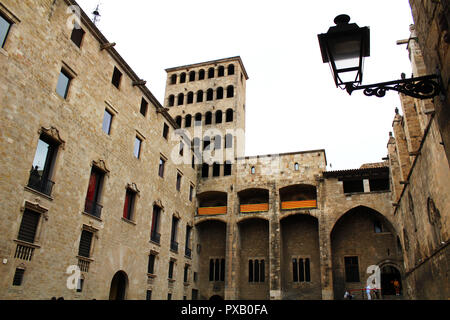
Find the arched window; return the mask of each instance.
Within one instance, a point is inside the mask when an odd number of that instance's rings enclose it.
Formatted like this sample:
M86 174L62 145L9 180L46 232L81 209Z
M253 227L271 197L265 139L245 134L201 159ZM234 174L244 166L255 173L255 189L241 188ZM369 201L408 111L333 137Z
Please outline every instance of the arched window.
M227 98L231 98L234 97L234 87L231 85L227 87Z
M192 104L194 101L194 94L193 92L189 92L187 96L187 104Z
M218 71L218 77L223 77L225 74L225 68L223 66L219 66Z
M191 71L189 74L189 80L190 82L195 81L195 75L196 75L195 71Z
M205 125L211 125L212 123L212 114L211 112L207 112L205 115Z
M197 93L197 103L199 103L203 102L203 91L201 90L200 89Z
M186 73L182 73L180 76L180 83L185 83L186 81Z
M252 166L251 169L251 173L252 175L256 173L256 170L254 166Z
M199 149L200 145L200 138L196 137L197 138L194 138L192 143L194 148L195 149Z
M177 80L177 75L175 74L174 73L171 77L171 83L172 85L176 84Z
M174 105L175 101L175 97L174 95L170 95L168 99L169 107L175 106Z
M207 92L207 101L212 101L213 99L213 89L208 89Z
M224 89L222 87L218 87L220 88L217 88L216 95L217 99L223 99Z
M230 176L232 172L232 165L230 161L226 161L224 165L224 176Z
M233 111L232 109L228 109L226 112L226 122L232 122L233 120Z
M220 164L215 162L213 164L213 177L217 177L220 176Z
M192 116L188 114L187 116L186 114L185 121L185 127L187 128L191 127L192 123Z
M233 64L230 64L228 67L228 73L229 77L230 75L234 75L235 73L235 68Z
M178 105L183 105L184 103L184 94L180 93L178 96Z
M203 163L202 166L202 176L203 178L207 178L209 175L209 165L205 163Z
M232 148L233 144L233 135L231 134L227 134L225 138L225 148Z
M299 171L299 164L297 163L295 163L294 167L295 171Z
M221 147L222 137L220 135L216 135L214 139L214 149L217 150L221 149Z
M202 119L202 115L199 113L198 112L195 116L195 126L201 126Z
M203 150L208 150L210 149L211 139L209 136L205 136L203 140Z
M209 68L208 71L208 77L209 79L214 78L214 74L215 72L214 68Z
M205 70L201 69L200 71L199 69L199 79L197 80L204 80L205 78Z
M221 110L217 110L215 115L216 119L215 123L218 124L222 123L222 116L223 118L222 114L223 114Z
M176 124L180 127L181 127L182 119L182 117L181 116L177 116L176 119Z

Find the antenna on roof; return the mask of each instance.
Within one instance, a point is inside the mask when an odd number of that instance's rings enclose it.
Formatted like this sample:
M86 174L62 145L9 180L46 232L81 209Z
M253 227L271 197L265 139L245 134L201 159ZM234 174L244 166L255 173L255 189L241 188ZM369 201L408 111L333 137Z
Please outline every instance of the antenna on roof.
M96 25L99 20L101 15L100 16L99 7L99 3L96 8L92 13L94 17L93 18L93 23Z

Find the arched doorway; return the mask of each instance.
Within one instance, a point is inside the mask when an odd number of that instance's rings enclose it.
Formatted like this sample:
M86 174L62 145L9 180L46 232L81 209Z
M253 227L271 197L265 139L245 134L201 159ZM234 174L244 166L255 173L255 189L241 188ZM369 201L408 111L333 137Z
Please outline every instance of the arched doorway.
M126 298L126 293L128 285L128 278L125 272L121 271L118 271L114 276L111 283L110 294L109 300L125 300Z
M398 294L402 296L402 288L401 275L399 271L396 267L389 265L388 265L381 268L381 292L383 296L390 295L395 295L397 294L395 286L396 286L396 282L398 282L397 287L398 285Z

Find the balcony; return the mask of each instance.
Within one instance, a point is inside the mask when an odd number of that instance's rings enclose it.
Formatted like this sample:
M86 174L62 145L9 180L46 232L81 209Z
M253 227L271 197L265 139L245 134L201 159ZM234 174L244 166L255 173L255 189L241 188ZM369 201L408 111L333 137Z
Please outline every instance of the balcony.
M37 173L33 171L31 171L30 176L28 183L28 187L32 189L48 196L51 196L52 190L55 183L52 181L43 177L42 177Z
M203 215L223 215L227 214L227 206L221 206L219 207L202 207L198 208L198 215L202 216Z
M257 188L246 189L238 192L239 201L240 205L240 213L246 214L247 213L254 213L265 212L269 211L269 190L265 189Z
M36 247L30 244L26 244L22 242L21 242L17 244L15 253L14 258L17 259L28 261L31 261Z
M157 231L152 231L151 234L151 241L155 243L160 244L160 240L161 236L160 233L156 232Z
M91 201L86 199L85 205L85 209L84 211L89 214L98 218L100 219L103 206L97 203L98 202Z
M317 200L304 200L302 201L285 201L281 203L281 210L285 210L302 209L306 209L317 208Z
M81 272L89 272L89 268L91 260L86 258L80 257L78 257L78 267L79 267Z
M178 252L178 242L171 240L170 246L170 250L174 252Z
M191 258L192 256L192 250L190 248L186 247L185 250L185 255L187 258Z

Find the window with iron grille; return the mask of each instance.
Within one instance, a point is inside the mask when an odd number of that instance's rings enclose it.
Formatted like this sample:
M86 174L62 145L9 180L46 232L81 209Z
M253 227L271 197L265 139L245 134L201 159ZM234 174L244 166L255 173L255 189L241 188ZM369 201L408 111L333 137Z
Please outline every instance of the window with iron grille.
M344 258L345 262L345 268L346 282L360 282L359 269L358 257L356 256L352 256L354 257L346 257Z
M93 233L87 230L83 230L80 239L78 255L82 257L90 258L92 240L93 236Z
M21 286L23 281L23 278L25 270L21 268L16 268L13 280L13 286Z
M18 236L18 240L21 240L30 243L34 243L37 229L40 217L40 214L36 212L26 209L25 209L23 213L21 224L19 230Z

